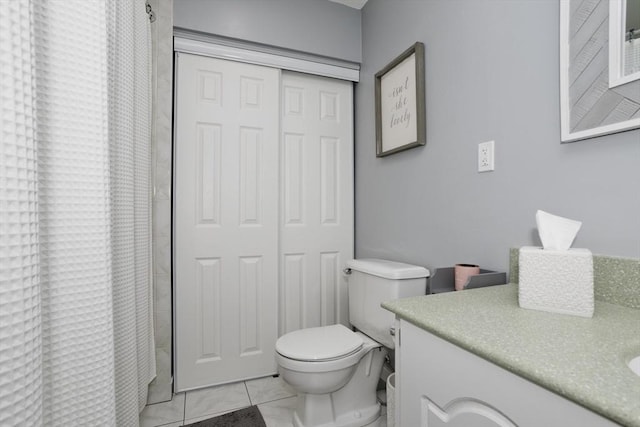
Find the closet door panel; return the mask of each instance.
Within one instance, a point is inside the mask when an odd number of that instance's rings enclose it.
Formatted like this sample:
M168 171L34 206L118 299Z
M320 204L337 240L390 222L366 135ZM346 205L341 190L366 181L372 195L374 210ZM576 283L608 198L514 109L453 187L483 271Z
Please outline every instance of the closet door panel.
M280 282L280 334L303 328L339 323L348 325L348 308L346 279L342 272L345 262L353 257L353 154L352 83L343 81L283 71L282 80L281 194L280 247L280 264L286 278Z
M174 262L176 387L178 391L275 374L274 347L277 336L278 248L279 93L280 71L275 69L179 53L177 57L175 165L174 177Z

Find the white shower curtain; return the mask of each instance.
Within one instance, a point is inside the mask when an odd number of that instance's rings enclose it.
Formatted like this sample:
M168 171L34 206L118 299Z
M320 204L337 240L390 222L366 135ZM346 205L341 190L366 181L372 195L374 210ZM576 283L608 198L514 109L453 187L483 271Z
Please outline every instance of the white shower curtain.
M145 404L148 383L155 375L151 316L150 99L150 38L144 0L77 0L73 1L11 0L0 8L0 426L138 425L138 413Z

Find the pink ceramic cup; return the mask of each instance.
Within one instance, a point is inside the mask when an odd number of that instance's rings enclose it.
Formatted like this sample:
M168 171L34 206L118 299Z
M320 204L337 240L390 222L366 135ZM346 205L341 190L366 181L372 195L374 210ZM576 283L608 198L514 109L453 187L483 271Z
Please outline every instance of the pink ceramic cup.
M480 273L480 269L478 265L470 264L456 264L454 269L455 285L455 290L458 291L463 290L468 281L470 276L476 275Z

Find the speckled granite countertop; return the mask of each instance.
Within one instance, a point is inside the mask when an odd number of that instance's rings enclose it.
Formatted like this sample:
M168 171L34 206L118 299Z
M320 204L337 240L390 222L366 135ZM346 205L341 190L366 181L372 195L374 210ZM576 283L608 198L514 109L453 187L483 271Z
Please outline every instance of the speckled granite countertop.
M596 300L594 318L586 318L522 309L518 305L517 285L509 284L478 289L401 299L384 303L382 307L393 312L399 317L541 386L625 426L640 426L640 378L632 373L627 365L629 360L640 353L640 310L612 304Z

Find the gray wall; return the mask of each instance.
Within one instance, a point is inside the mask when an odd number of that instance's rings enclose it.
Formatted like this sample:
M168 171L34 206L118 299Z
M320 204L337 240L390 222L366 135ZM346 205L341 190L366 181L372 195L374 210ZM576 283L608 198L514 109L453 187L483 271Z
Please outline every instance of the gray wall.
M383 257L432 267L447 266L457 262L475 262L486 268L508 269L508 248L539 244L534 217L537 208L584 222L574 247L586 247L599 254L640 257L640 129L569 144L560 145L558 1L544 0L514 1L492 0L369 0L362 12L363 60L361 78L356 90L356 256L361 257ZM375 155L374 96L373 75L415 41L422 41L426 48L427 145L379 159ZM487 173L476 173L477 143L496 140L496 171Z
M356 62L361 61L361 50L360 11L343 5L323 0L175 0L174 5L174 26L232 38L300 51Z

